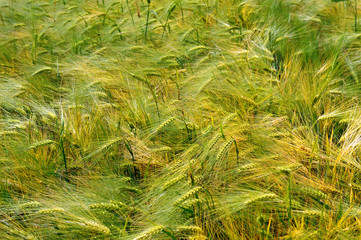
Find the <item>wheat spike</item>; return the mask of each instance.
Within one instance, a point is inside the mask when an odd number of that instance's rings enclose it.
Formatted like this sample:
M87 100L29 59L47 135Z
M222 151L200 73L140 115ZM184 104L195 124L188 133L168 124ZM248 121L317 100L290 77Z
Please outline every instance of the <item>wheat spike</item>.
M43 67L35 71L32 75L33 76L35 76L43 72L47 71L51 71L53 69L50 67Z
M210 133L213 128L211 125L209 125L204 129L203 129L201 134L204 135L208 135L206 134Z
M132 178L128 177L122 177L120 180L120 182L124 182L122 183L127 182L128 182L132 180Z
M119 168L122 169L130 167L134 167L136 165L134 163L130 162L126 163L124 163L119 165Z
M148 72L150 73L145 73L146 76L153 77L151 76L155 77L159 77L163 76L159 73L153 72Z
M173 149L167 146L165 146L160 148L154 149L153 149L150 151L154 153L161 152L167 152L172 150Z
M301 190L302 192L310 195L319 199L327 199L329 198L328 195L319 190L309 187L302 187Z
M244 165L239 168L238 170L241 171L253 169L259 166L261 164L257 163L250 163L245 165Z
M209 144L209 145L208 149L212 149L220 138L221 138L222 135L219 133L217 133L211 140Z
M299 163L295 163L291 165L289 167L287 167L293 171L295 171L303 167L303 165Z
M301 164L294 163L296 164L292 164L288 166L282 167L278 167L277 170L279 172L289 174L293 171L295 171L304 166Z
M42 205L42 204L36 201L32 201L30 202L24 203L19 206L21 208L30 208L41 207Z
M169 188L175 184L179 181L183 179L186 176L182 175L180 176L179 176L168 181L162 186L162 189L163 191Z
M258 196L252 198L244 202L244 205L249 205L256 202L263 201L271 200L277 198L277 195L273 193L268 193L270 194L262 194Z
M202 189L203 188L199 186L197 187L196 187L192 189L185 194L177 200L174 204L174 205L178 205L179 204L188 198L192 195L196 193Z
M239 95L238 97L243 100L255 106L257 105L257 103L253 101L253 100L242 95Z
M206 236L202 235L199 235L195 236L189 236L188 239L191 240L207 240L208 238Z
M217 160L221 160L226 154L226 153L231 145L234 141L232 138L231 140L230 140L223 145L220 149L217 155Z
M120 187L119 186L118 191L125 191L137 193L139 194L142 193L142 190L139 189L134 187L122 186L124 187Z
M114 204L120 207L120 208L127 207L129 207L124 203L119 201L115 201L111 200L110 203L113 204Z
M162 57L161 56L160 61L164 61L170 59L176 59L176 56L174 55L167 55Z
M110 234L110 232L111 232L109 228L103 225L93 221L87 221L86 223L85 221L85 226L90 230L91 230L105 234Z
M178 232L203 232L202 228L201 228L197 226L178 226L177 229Z
M333 112L325 114L319 117L318 120L323 120L332 118L337 117L339 117L343 115L344 114L346 113L338 111L333 111Z
M35 149L45 146L50 145L54 143L54 141L50 140L43 140L45 141L41 141L34 144L29 147L29 150Z
M291 200L291 205L292 207L297 209L301 209L303 206L299 201L292 199Z
M209 55L207 53L207 55L203 57L197 62L197 66L199 66L204 63L210 62L210 58L211 59Z
M194 30L192 27L191 29L187 30L182 36L180 39L180 41L184 41Z
M204 46L196 46L194 47L190 49L189 48L189 52L201 51L205 50L209 50L211 48Z
M353 183L350 183L349 186L360 191L361 190L361 186L357 184Z
M190 208L198 204L202 203L203 202L199 199L193 199L185 201L181 204L181 207L186 208Z
M143 240L148 239L154 236L163 231L164 227L162 226L156 226L154 227L149 229L140 234L138 237L134 238L134 240Z
M97 149L95 153L98 153L108 148L109 148L114 144L118 143L120 141L124 139L121 137L119 137L114 139L109 140L98 149Z
M134 74L130 74L133 78L138 80L144 83L148 84L148 80L140 76Z
M132 46L130 49L130 50L135 51L140 50L144 51L145 49L145 47L141 46Z
M322 216L322 212L318 210L308 210L303 212L304 215L313 216Z
M159 71L159 70L152 68L147 68L143 69L144 74L147 76L158 76L158 77L162 76Z
M0 136L9 136L20 135L17 131L0 131Z
M118 204L110 203L97 203L89 205L89 208L92 209L104 209L110 211L116 211L120 209L121 208Z
M155 135L163 128L169 124L176 119L173 117L171 117L162 123L151 133L150 134L148 137L149 138L153 137Z
M214 78L209 78L211 79L206 80L201 86L198 90L198 93L202 92L207 85L214 80L212 79Z
M222 125L225 126L230 120L236 116L238 115L235 113L233 113L229 115L222 121Z
M110 219L115 217L114 212L108 211L106 210L102 210L104 211L97 211L96 214L101 216L103 218L110 218Z
M43 214L58 213L65 213L65 210L61 208L54 208L50 209L46 209L40 210L38 212L39 214Z
M227 63L223 62L222 62L218 64L217 67L218 69L227 68L228 68L228 67Z

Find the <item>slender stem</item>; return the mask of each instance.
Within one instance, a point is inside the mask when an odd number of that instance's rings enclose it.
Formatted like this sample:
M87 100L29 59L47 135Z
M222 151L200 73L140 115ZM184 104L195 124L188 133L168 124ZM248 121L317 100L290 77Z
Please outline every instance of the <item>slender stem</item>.
M163 39L166 29L167 24L170 16L172 12L173 12L176 7L176 5L172 5L174 6L168 10L167 18L166 19L165 23L163 27L162 39Z
M64 179L68 182L70 182L69 177L69 175L67 163L65 151L63 141L64 136L63 138L64 123L63 125L62 123L62 129L60 134L60 138L59 147L60 147L63 160L65 168L66 178Z
M148 26L149 20L150 8L150 4L148 1L148 6L147 17L146 22L145 37L145 41L147 41L147 36Z
M355 0L355 32L357 32L358 19L357 18L358 16L357 15L358 13L357 0Z
M132 174L131 172L132 176L131 177L135 180L137 179L138 175L138 171L135 165L135 159L134 154L131 147L130 143L126 138L124 143L126 148L131 155L133 165Z
M135 24L134 21L133 15L130 8L129 4L129 0L126 0L127 7L132 20L133 26Z
M288 218L289 224L291 224L292 214L292 205L291 190L291 185L292 177L291 172L288 177L289 182L288 183L288 202L289 200L288 205Z

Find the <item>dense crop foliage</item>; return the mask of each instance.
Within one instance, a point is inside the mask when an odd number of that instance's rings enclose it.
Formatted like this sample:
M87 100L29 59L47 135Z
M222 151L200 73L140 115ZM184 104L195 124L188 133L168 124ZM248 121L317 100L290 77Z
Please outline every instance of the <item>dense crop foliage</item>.
M0 239L262 239L357 239L361 233L361 82L361 66L360 1L302 0L71 0L0 0Z

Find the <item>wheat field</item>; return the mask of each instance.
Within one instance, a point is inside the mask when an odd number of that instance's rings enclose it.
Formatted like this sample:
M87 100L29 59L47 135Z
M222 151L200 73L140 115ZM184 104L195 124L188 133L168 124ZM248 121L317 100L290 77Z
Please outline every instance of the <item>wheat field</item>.
M16 240L31 239L137 239L206 240L337 239L361 239L361 54L361 0L89 0L0 0L0 239Z

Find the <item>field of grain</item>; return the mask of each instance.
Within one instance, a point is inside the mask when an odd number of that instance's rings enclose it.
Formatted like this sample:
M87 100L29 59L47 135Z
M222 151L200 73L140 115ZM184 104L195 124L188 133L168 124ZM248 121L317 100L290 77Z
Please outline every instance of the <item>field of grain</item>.
M361 49L361 0L58 0L0 0L0 239L9 240L38 239L137 239L203 240L340 239L359 239L361 232Z

